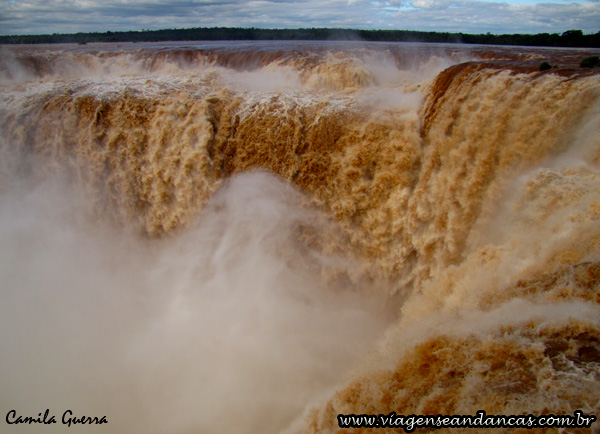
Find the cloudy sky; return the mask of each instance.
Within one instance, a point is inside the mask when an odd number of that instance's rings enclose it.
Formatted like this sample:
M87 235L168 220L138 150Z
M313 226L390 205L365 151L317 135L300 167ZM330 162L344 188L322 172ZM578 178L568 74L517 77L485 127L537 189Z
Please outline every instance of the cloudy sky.
M582 29L586 34L600 31L600 0L346 0L259 0L253 1L229 0L0 0L0 35L85 32L221 26L233 27L285 28L316 27L376 29L396 29L474 33L559 33L571 29Z

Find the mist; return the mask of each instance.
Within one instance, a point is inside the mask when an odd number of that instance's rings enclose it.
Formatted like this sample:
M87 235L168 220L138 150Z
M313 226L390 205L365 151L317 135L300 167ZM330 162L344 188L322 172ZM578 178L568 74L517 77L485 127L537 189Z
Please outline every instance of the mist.
M109 425L69 427L74 432L265 432L279 432L299 416L307 405L329 392L346 377L355 363L370 350L386 324L381 301L356 285L337 285L326 273L352 267L352 260L310 248L299 241L298 228L329 232L331 226L316 211L301 206L302 196L284 181L260 171L235 177L219 190L192 227L160 240L150 240L91 217L84 196L65 186L52 181L0 197L1 283L0 315L2 356L0 406L3 416L13 408L19 415L36 417L48 408L58 421L56 425L7 425L9 432L65 432L61 414L70 408L76 416L106 416Z

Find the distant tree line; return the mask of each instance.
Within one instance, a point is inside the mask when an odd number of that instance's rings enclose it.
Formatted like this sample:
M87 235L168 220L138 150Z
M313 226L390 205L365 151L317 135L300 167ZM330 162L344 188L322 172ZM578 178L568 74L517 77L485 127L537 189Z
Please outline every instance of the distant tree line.
M355 40L372 41L462 43L564 47L600 47L600 32L586 35L580 30L570 30L562 33L524 34L473 34L395 30L365 30L320 28L290 29L227 28L221 27L199 28L152 30L65 34L0 36L0 44L72 43L84 44L94 42L145 42L203 40L211 41L220 40L327 40L342 41Z

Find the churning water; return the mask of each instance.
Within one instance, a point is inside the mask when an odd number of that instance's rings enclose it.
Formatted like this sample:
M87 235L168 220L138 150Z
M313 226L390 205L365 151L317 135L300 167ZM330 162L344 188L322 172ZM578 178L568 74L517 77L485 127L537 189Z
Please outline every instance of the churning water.
M58 424L2 424L1 432L219 433L338 432L336 414L474 414L480 409L493 414L569 414L578 409L600 415L600 74L577 67L587 51L424 44L263 42L231 43L121 44L1 47L0 68L0 413L34 417L48 409ZM77 416L106 416L107 424L64 426L60 420L67 409ZM546 60L559 68L539 73L538 64Z

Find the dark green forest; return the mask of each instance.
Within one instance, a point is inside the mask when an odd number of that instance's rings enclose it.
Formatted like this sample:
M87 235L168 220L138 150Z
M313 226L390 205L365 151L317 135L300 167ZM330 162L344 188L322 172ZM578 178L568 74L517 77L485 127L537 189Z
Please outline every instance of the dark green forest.
M562 33L522 34L474 34L410 31L406 30L366 30L321 28L299 29L279 29L233 28L213 27L215 28L197 28L111 32L40 35L12 35L0 36L0 44L72 43L84 44L94 42L137 42L241 40L322 40L345 41L357 40L368 41L412 42L462 43L564 47L600 47L600 32L585 35L582 30L570 30Z

